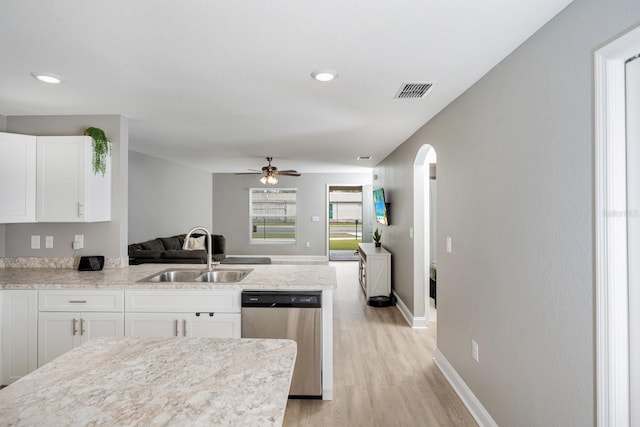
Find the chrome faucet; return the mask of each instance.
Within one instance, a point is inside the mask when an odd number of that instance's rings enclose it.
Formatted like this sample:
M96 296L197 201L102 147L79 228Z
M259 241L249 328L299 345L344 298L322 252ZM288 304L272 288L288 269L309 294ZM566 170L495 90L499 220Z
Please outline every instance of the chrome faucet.
M189 230L187 234L183 245L183 249L189 249L189 240L191 236L195 231L199 230L205 232L207 236L207 270L211 272L213 268L212 253L212 236L210 231L206 228L202 226L197 226Z

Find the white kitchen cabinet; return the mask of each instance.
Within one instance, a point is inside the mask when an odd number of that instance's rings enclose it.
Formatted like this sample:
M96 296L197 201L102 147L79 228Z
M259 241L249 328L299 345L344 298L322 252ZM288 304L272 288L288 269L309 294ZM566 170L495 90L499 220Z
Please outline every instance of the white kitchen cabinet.
M90 339L105 337L124 336L124 313L83 312L40 312L38 323L38 367L42 366L50 361L85 342Z
M240 338L240 290L228 291L172 290L132 290L125 292L125 336L162 336L215 337Z
M389 296L391 292L391 254L382 247L378 248L372 243L361 243L358 245L359 265L359 280L367 300L372 297L377 296Z
M240 313L205 313L127 313L125 317L125 336L163 337L188 337L211 338L240 338L241 329L240 324Z
M8 385L37 368L37 320L38 316L37 305L37 290L4 290L2 297L2 385Z
M107 156L106 174L94 173L92 163L93 150L91 136L43 136L37 138L37 160L36 207L36 221L41 222L90 222L109 221L111 217L111 158Z
M36 136L5 133L0 133L0 223L27 223L36 221Z
M88 340L99 337L110 336L124 336L124 291L110 290L43 290L38 292L38 306L39 310L37 359L39 367Z

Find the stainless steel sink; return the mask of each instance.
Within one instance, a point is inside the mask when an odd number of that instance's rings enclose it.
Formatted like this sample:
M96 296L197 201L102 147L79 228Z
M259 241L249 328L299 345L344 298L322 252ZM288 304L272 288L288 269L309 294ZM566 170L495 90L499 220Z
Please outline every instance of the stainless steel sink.
M216 269L209 271L205 270L181 269L168 269L139 280L139 282L198 282L221 283L232 283L240 281L250 273L254 269Z
M250 273L253 269L230 270L226 270L220 269L216 270L208 271L196 278L196 281L201 282L226 283L239 282Z

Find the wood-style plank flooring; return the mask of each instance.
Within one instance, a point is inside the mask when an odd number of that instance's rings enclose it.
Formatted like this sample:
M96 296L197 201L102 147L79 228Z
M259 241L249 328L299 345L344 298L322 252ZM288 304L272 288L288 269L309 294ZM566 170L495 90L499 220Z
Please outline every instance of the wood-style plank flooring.
M289 400L285 416L284 426L438 426L477 426L469 413L432 360L436 344L436 325L434 321L427 330L418 330L410 328L396 307L374 308L366 306L357 278L357 262L332 262L336 269L338 286L334 298L334 401L310 400Z

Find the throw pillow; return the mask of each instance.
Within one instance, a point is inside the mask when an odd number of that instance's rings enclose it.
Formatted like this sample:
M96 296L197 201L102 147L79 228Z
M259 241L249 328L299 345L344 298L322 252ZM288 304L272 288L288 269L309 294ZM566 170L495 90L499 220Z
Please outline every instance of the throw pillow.
M189 240L189 244L188 249L191 250L206 250L205 243L206 236L201 236L199 237L190 237Z

